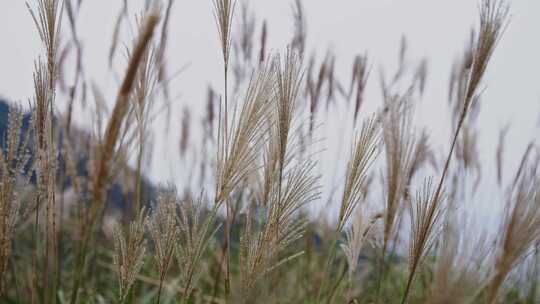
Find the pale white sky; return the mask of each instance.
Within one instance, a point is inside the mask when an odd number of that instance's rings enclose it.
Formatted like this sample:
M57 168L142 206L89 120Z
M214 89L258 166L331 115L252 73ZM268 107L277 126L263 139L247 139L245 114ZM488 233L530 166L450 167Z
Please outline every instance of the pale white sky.
M404 34L408 38L410 59L429 58L428 89L418 113L421 123L430 127L436 145L445 145L448 137L449 115L447 106L447 85L452 62L462 51L472 26L477 22L478 0L304 0L308 23L308 50L316 49L322 57L329 47L338 55L338 73L348 80L351 62L355 54L367 52L374 67L367 94L367 103L376 106L380 101L377 71L381 66L391 70L395 68L400 39ZM511 120L512 128L508 138L508 169L513 168L528 141L537 136L535 127L540 111L540 0L510 0L512 18L511 23L494 57L485 79L486 88L481 113L478 121L481 133L480 150L488 175L493 173L494 156L499 127ZM183 96L176 102L170 141L156 139L156 149L168 152L160 155L158 162L154 159L150 176L157 181L179 180L182 174L176 154L179 120L183 106L190 105L200 114L204 107L207 83L221 89L221 60L210 0L177 0L172 14L168 59L172 71L190 63L189 68L172 83L172 92ZM23 0L0 0L0 95L10 100L27 100L32 94L33 61L41 52L37 34ZM85 0L78 23L85 50L85 65L87 76L113 97L117 82L107 69L107 58L114 24L122 0ZM270 46L274 49L282 49L292 36L292 0L248 0L258 17L268 19ZM325 136L326 144L329 148L339 143L336 128L329 127ZM324 169L335 167L334 159L328 152L321 165ZM76 124L83 125L88 124L86 115L77 115ZM327 126L335 126L340 117L331 117L325 122ZM129 0L133 14L142 0ZM58 108L63 109L61 99Z

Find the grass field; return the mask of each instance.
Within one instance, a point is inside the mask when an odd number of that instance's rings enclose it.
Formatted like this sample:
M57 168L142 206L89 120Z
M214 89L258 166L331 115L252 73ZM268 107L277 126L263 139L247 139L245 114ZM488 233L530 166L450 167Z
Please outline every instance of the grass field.
M191 155L183 173L191 182L181 187L151 185L143 171L153 150L152 135L155 120L166 120L172 97L170 83L174 68L167 63L168 21L175 17L173 8L189 6L183 1L148 1L143 12L132 12L126 0L117 20L109 51L111 64L119 53L127 58L123 71L110 71L120 76L112 109L106 109L107 97L85 74L84 43L76 33L82 0L28 0L29 22L34 22L43 47L41 56L35 60L34 89L29 112L12 103L1 135L3 148L0 159L0 303L424 303L428 304L463 303L540 303L540 178L538 149L533 138L514 171L504 170L506 128L501 129L496 157L496 190L505 207L495 227L483 228L468 212L464 197L474 197L482 176L478 173L483 161L478 152L477 113L490 102L481 98L490 61L508 26L510 6L505 0L479 0L478 24L451 72L449 91L451 138L434 140L449 144L442 154L432 146L433 134L417 125L415 113L429 77L426 60L414 65L405 60L408 45L403 39L396 73L384 73L380 80L382 102L373 114L363 108L367 84L374 78L370 56L358 55L352 62L350 79L342 79L335 71L335 54L329 53L323 58L307 55L305 14L301 0L293 1L295 29L290 43L277 51L269 49L267 24L256 19L241 0L211 0L220 48L214 53L222 59L223 92L209 87L202 124L193 124L189 108L181 116L179 155ZM351 139L343 135L347 159L334 158L338 178L320 169L320 152L326 148L322 135L321 117L328 117L333 104L340 104L349 114ZM82 130L72 120L74 107L84 103L93 104L92 131ZM313 215L310 207L324 199L322 216ZM125 24L133 26L132 38L122 38ZM55 106L60 99L69 105L64 113Z

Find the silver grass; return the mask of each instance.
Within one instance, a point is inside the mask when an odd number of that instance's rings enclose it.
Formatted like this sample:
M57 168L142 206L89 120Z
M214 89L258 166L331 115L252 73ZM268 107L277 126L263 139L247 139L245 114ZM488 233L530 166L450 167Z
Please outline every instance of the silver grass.
M250 295L258 281L283 262L279 258L280 254L291 244L303 235L306 222L297 217L302 207L319 198L319 187L318 183L319 177L313 174L315 163L311 161L305 161L292 168L284 177L282 185L276 182L271 190L263 225L260 231L252 233L252 219L248 216L245 232L241 240L241 274L242 288L245 295Z
M237 1L231 0L213 0L214 12L215 21L218 28L219 35L225 68L227 70L229 63L231 44L231 34L232 24L236 2Z
M412 106L408 104L408 96L398 96L387 101L388 110L387 115L383 117L383 137L386 160L385 179L384 189L385 197L385 212L383 238L383 257L393 235L397 219L403 207L403 197L405 193L407 185L409 173L413 164L416 144L413 128L411 124L412 116Z
M231 128L229 133L230 137L225 136L225 130L221 127L218 146L220 153L218 154L217 167L217 173L216 194L215 203L218 204L226 200L233 190L254 170L258 155L264 144L264 134L266 127L265 120L269 113L270 109L270 103L273 75L273 69L267 65L254 73L250 80L244 100L240 110L233 115Z
M157 199L155 208L150 216L146 221L149 232L154 244L154 255L156 263L158 267L160 284L158 294L158 303L161 295L161 291L167 272L174 257L174 251L178 238L177 215L177 205L176 192L171 190L160 193Z
M130 223L127 233L124 233L120 224L117 224L114 230L114 246L113 263L115 268L119 286L119 290L118 295L120 303L123 303L129 294L131 288L144 263L144 259L146 254L146 240L144 239L145 215L145 210L143 208L136 219Z
M379 131L380 125L374 115L362 124L361 130L354 141L350 160L347 167L347 172L338 221L338 231L341 231L357 205L363 196L367 179L368 171L378 154L379 136Z
M189 200L180 204L180 213L177 219L178 229L178 238L175 251L179 269L181 270L180 282L181 282L180 298L182 303L189 300L192 291L195 286L202 271L201 269L202 257L209 244L211 238L219 227L214 228L215 219L219 205L215 205L207 216L203 217L204 202L201 198L196 202Z
M7 134L5 134L5 145L0 153L0 297L6 292L6 280L7 276L8 262L11 256L12 244L16 229L16 225L21 217L21 199L19 191L19 187L25 187L29 182L24 179L24 183L19 183L20 175L24 173L25 168L29 163L30 159L29 148L29 135L22 137L23 113L20 107L16 106L9 109L8 118Z
M401 303L406 303L417 271L420 266L432 247L436 238L440 232L445 209L444 202L445 199L444 194L438 194L434 188L433 181L430 177L423 182L422 188L417 193L415 198L409 205L412 226L411 230L409 254L409 273L404 296Z
M373 230L377 222L383 216L380 214L369 215L363 208L357 208L353 218L351 228L346 231L345 240L340 246L346 258L348 266L349 281L352 282L352 277L358 266L358 262L361 251L366 243L373 237Z
M497 255L492 276L486 291L486 303L496 303L499 290L501 286L510 272L522 259L528 252L532 246L540 242L540 192L538 188L540 184L540 180L536 165L532 165L533 168L522 174L510 195L505 211L504 219L501 228L500 237L498 243Z

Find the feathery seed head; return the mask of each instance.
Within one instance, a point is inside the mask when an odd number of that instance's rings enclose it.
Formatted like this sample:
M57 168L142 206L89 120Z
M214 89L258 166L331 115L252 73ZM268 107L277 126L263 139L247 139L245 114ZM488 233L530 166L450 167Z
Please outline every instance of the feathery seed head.
M229 133L220 128L218 147L221 152L218 156L217 169L217 181L216 198L215 203L222 203L236 187L253 171L256 162L259 156L259 152L262 148L265 142L264 136L266 125L266 119L270 112L270 103L274 72L270 65L266 65L253 74L250 80L244 100L240 110L233 115L233 120ZM225 134L229 134L228 138Z
M380 214L367 215L364 209L357 209L355 212L351 228L346 231L345 242L341 246L347 260L349 275L349 279L352 280L352 276L358 266L358 261L361 251L366 243L372 236L373 229L379 219L380 219L384 216Z
M508 24L509 8L505 0L483 0L480 9L480 29L472 50L472 65L470 71L470 77L467 90L465 97L465 107L468 108L476 95L478 87L481 82L489 62L498 43Z
M388 95L386 101L388 112L382 117L383 131L383 140L385 148L386 163L385 188L385 208L384 231L383 250L384 252L394 232L394 227L398 216L402 207L403 197L407 189L408 177L411 169L416 148L414 130L411 124L412 116L412 107L408 102L408 96L395 96L393 97Z
M161 192L157 199L153 212L147 220L146 223L154 244L155 253L155 258L160 274L160 279L164 278L168 269L173 256L178 234L177 223L177 204L176 193L173 189Z
M129 228L126 235L118 223L114 230L114 247L113 261L118 279L119 287L119 298L120 302L124 301L128 295L133 284L143 265L146 252L146 240L144 239L145 211L143 208L136 219L130 223Z
M230 55L231 41L231 33L232 25L236 3L236 0L213 0L214 11L214 15L219 35L225 68L226 69L228 68Z
M275 100L276 98L275 116L277 127L277 135L279 139L279 162L283 164L289 138L291 126L297 106L297 100L303 78L303 71L300 57L288 48L285 54L283 64L280 55L276 55L275 59L276 73L276 84L274 90Z
M338 222L338 231L341 231L348 219L363 196L368 175L368 170L375 160L378 154L379 134L380 125L375 116L372 116L364 122L358 135L354 143L350 160L347 167L347 173Z

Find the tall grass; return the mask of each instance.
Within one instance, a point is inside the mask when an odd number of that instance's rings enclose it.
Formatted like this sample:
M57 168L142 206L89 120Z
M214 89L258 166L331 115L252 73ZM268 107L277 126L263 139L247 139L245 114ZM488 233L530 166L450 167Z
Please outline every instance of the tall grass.
M228 0L207 1L216 21L224 81L222 98L210 87L201 136L194 136L188 108L182 122L180 154L195 153L196 163L186 167L186 176L201 176L199 188L161 187L154 196L144 176L143 163L152 150L149 138L159 98L169 100L169 69L166 52L173 1L147 1L144 13L137 15L133 41L120 41L123 25L132 23L130 7L126 0L116 22L109 60L110 69L119 45L126 45L128 59L111 113L99 112L106 99L98 87L89 83L84 74L83 45L77 26L82 1L40 0L27 3L45 52L35 63L33 109L27 116L19 106L11 107L0 160L0 298L3 303L280 303L538 303L538 271L520 271L520 267L538 269L540 231L539 154L534 141L527 148L517 169L509 176L503 168L506 127L501 130L497 152L497 199L506 205L500 216L498 231L482 232L473 219L464 218L469 206L462 204L460 193L479 190L465 184L469 168L481 169L474 123L481 104L490 105L481 99L486 72L508 24L509 8L504 0L480 0L479 28L452 72L449 90L452 134L442 158L435 153L430 132L417 126L414 111L426 88L427 61L410 68L405 38L399 51L399 68L391 78L381 77L382 103L374 114L362 108L371 72L369 58L361 53L352 60L350 79L343 81L337 74L336 55L330 52L321 60L308 52L306 12L300 0L293 1L294 32L291 42L276 51L268 51L269 22L256 20L248 5L243 5L239 21L234 14L237 2ZM349 114L352 139L340 134L349 153L344 161L335 156L336 179L324 184L326 172L321 172L320 129L320 121L340 106ZM87 102L86 87L92 88L97 110L95 134L86 135L70 122L75 104ZM77 62L73 87L65 91L65 58L73 51ZM126 204L116 209L114 190L121 187ZM328 196L323 216L314 215L313 206ZM61 18L67 13L71 35L65 37ZM69 108L62 114L55 104L64 97ZM190 145L200 137L200 146Z

